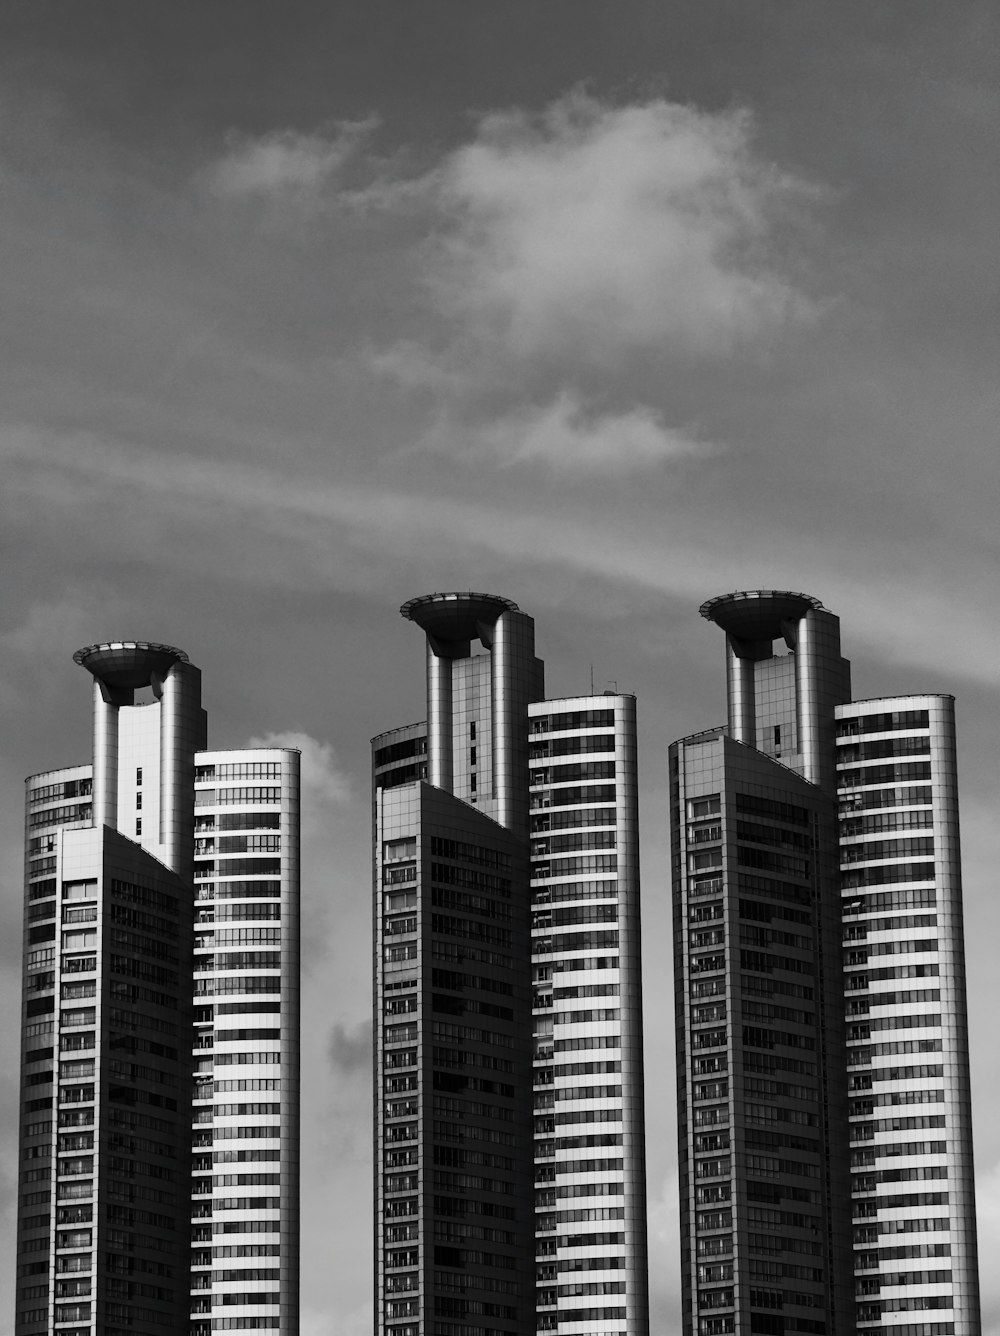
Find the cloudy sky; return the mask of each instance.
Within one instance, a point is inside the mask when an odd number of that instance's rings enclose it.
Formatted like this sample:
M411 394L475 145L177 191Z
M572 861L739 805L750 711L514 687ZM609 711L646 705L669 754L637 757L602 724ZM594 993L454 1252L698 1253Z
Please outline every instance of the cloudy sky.
M140 637L178 643L202 667L215 747L277 737L303 746L312 787L307 823L304 1336L357 1336L370 1330L368 845L367 738L422 715L422 644L396 608L415 593L469 587L508 595L533 615L554 696L614 683L639 695L642 749L653 1300L657 1331L676 1327L677 1262L665 804L666 744L722 720L723 646L697 604L731 588L802 588L840 614L858 697L936 689L959 696L976 1130L983 1257L1000 1253L1000 1060L995 1045L997 658L997 175L996 7L987 0L795 0L282 0L8 0L0 9L0 433L3 578L0 582L2 973L8 1015L17 1007L22 777L89 757L89 689L71 651L101 638ZM15 1048L0 1080L5 1129L16 1125ZM3 1160L4 1229L12 1230L15 1174L10 1137ZM1000 1333L1000 1276L984 1274L988 1333Z

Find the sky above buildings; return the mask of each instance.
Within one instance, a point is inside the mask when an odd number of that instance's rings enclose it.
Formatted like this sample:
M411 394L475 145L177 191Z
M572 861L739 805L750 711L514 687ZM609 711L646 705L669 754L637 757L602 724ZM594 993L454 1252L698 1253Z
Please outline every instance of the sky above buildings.
M22 777L89 757L89 686L71 651L97 639L137 636L180 644L204 671L213 747L299 738L312 782L306 833L304 1336L355 1336L370 1329L368 737L422 716L422 644L396 608L415 593L469 587L507 595L533 614L553 696L613 685L640 696L653 1312L657 1331L676 1325L677 1271L665 771L667 742L724 717L722 638L696 614L702 599L737 588L802 588L840 614L857 697L936 689L959 697L973 1070L983 1256L1000 1251L1000 1059L993 1044L996 802L997 450L997 9L984 0L945 6L925 0L673 0L337 0L148 0L9 0L0 11L0 535L2 975L5 1006L18 1005ZM1 1092L7 1130L16 1125L16 1050L9 1046ZM1000 1333L1000 1281L985 1267L986 1332ZM2 1164L4 1228L14 1223L13 1139Z

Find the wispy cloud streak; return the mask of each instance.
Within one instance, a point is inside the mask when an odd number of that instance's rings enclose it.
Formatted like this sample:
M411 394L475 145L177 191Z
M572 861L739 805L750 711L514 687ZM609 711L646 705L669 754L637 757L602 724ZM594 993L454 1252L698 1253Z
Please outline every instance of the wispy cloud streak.
M355 484L333 486L316 479L291 479L281 471L150 454L91 438L22 431L0 437L0 459L6 463L8 513L22 520L29 509L52 527L57 509L69 514L82 493L123 521L115 527L88 532L88 541L120 550L125 525L132 524L146 546L158 537L172 543L175 529L195 526L202 547L191 559L198 565L221 544L220 567L233 577L277 587L361 587L389 564L439 561L444 541L462 546L464 565L486 561L560 567L649 594L696 600L723 588L786 585L792 568L801 587L819 590L831 606L851 607L853 630L881 660L934 666L955 677L954 644L963 644L962 670L967 679L995 680L995 647L990 618L969 616L967 606L954 600L946 570L932 583L927 570L899 560L888 545L878 587L871 582L872 551L845 551L837 533L813 535L808 550L794 531L741 531L739 562L734 564L728 516L685 515L683 506L653 522L638 509L631 528L617 530L612 544L594 543L594 524L601 521L600 499L564 515L553 513L545 498L511 508L469 498L459 501L436 492L405 492ZM987 603L996 596L984 573L983 594ZM174 561L184 562L184 552L174 541ZM908 614L914 605L922 608L919 621Z

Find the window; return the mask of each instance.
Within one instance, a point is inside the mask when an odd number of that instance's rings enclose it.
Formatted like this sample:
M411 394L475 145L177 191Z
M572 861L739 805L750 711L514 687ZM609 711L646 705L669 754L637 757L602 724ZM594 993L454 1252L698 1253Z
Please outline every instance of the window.
M395 891L387 893L385 897L385 909L387 913L415 907L417 900L416 890L406 890L404 891Z
M416 837L406 837L383 842L383 862L407 861L415 859L417 851L417 844Z
M403 961L415 960L417 956L417 943L406 943L398 945L389 946L385 948L385 957L386 963L397 963Z
M873 714L843 719L838 722L837 733L839 737L895 730L929 728L929 712L925 710L908 710Z
M207 778L233 779L256 778L281 778L281 762L249 762L247 763L227 763L216 766L214 774L203 776ZM199 777L196 770L196 779Z
M388 764L401 760L426 754L427 746L427 738L420 737L392 744L376 750L374 754L374 765L379 766ZM474 738L475 725L472 724L472 737Z
M95 947L97 942L97 934L96 929L64 931L62 937L62 945L64 950L81 950Z

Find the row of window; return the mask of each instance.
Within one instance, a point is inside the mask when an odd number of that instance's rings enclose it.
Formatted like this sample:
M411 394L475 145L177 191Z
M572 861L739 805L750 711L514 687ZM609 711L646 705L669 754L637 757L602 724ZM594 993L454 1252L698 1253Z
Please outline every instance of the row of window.
M840 850L840 860L842 864L856 862L867 862L877 860L910 857L924 857L935 854L934 839L930 837L900 837L892 839L843 844Z
M549 738L530 741L530 759L553 758L573 755L615 752L615 734L584 734L574 736Z
M29 827L43 827L65 824L78 821L88 821L92 819L93 809L91 803L85 803L64 807L40 810L29 815L28 823Z
M837 755L837 764L848 764L856 762L899 756L916 755L930 755L930 736L915 736L913 737L898 737L858 743L842 742Z
M919 806L928 807L932 805L932 789L930 783L910 786L859 790L841 795L839 804L841 816L846 816L855 812L875 809Z
M615 713L613 709L591 709L561 712L532 716L530 720L530 730L532 734L563 731L580 728L613 727L615 720Z
M278 804L281 800L281 789L277 786L242 786L216 789L196 789L195 794L195 807L235 806L265 804Z
M224 763L200 765L195 766L195 784L220 779L267 778L280 779L282 772L282 762L263 762L254 762Z
M531 795L530 806L532 811L554 808L570 807L588 803L616 802L616 784L589 784L585 786L569 787L565 786L552 788Z
M194 850L196 857L217 852L221 854L256 852L281 852L281 835L230 835L226 836L194 838Z

